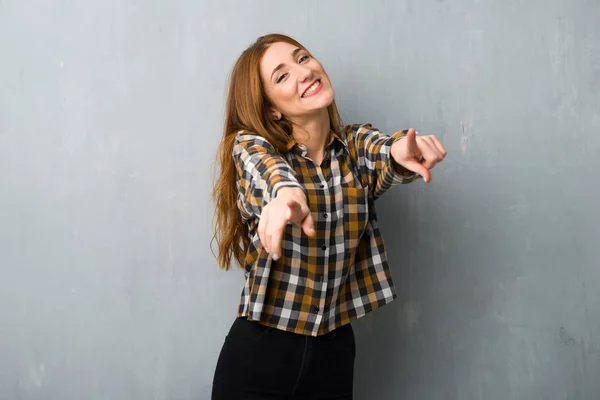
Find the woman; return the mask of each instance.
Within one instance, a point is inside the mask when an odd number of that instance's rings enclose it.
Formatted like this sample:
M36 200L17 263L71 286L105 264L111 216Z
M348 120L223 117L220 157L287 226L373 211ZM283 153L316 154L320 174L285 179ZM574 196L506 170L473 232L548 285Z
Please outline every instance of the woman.
M217 212L215 235L219 245L218 261L222 269L229 269L233 258L245 269L245 281L237 316L222 348L213 383L213 399L352 399L355 342L350 322L396 298L386 256L384 244L376 221L374 200L395 184L412 182L420 175L429 183L431 168L445 157L447 151L434 136L416 136L414 129L386 136L368 124L343 126L335 104L331 83L321 64L298 42L284 35L274 34L261 37L240 56L231 74L224 135L219 151L220 175L214 189Z

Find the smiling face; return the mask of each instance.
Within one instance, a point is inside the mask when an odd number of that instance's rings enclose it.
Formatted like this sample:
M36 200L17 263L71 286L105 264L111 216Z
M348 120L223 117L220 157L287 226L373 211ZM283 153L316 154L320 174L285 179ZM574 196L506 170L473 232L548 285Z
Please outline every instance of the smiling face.
M326 109L332 102L334 98L334 93L329 80L321 64L305 50L289 43L283 42L277 42L270 45L261 59L260 66L261 77L266 94L271 103L274 114L282 115L292 120L301 119L313 115Z

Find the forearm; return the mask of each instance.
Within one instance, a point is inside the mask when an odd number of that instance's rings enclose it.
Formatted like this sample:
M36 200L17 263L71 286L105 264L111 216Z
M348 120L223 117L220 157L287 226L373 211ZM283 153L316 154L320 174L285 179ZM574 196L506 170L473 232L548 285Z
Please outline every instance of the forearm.
M233 160L236 165L237 172L238 206L246 218L260 215L262 208L278 195L280 191L293 188L302 192L303 188L297 180L294 171L268 141L261 137L256 135L245 134L240 136L234 145Z

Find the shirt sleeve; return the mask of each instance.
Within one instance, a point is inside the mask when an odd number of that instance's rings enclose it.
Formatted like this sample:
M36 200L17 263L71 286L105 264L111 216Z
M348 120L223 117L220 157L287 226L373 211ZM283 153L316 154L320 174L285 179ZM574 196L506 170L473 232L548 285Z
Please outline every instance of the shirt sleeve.
M284 187L298 187L304 190L303 186L299 183L295 176L294 171L284 159L266 139L256 134L238 133L233 146L233 160L235 164L237 173L237 187L238 191L237 204L244 220L260 216L263 207L276 197L278 190Z
M391 155L391 148L393 143L404 138L408 130L400 131L390 136L382 133L377 129L368 124L364 125L353 125L351 130L353 143L357 156L357 162L363 178L363 182L367 183L374 198L379 197L394 185L410 183L421 177L419 175L406 169L394 161Z

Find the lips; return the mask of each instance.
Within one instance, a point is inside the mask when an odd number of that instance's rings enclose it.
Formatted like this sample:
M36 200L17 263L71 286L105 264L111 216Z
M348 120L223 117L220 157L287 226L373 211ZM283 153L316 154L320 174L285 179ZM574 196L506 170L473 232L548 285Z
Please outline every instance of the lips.
M319 86L322 82L320 79L318 79L311 83L311 84L303 93L301 97L304 98L310 96Z

